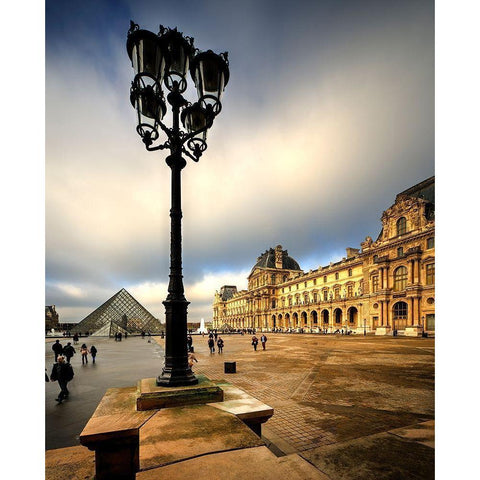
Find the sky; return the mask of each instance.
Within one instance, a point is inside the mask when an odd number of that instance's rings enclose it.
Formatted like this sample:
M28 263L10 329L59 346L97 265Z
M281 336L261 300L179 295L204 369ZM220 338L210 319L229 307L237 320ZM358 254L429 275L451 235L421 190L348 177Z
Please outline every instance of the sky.
M208 148L198 163L188 160L182 175L183 242L183 270L189 322L211 321L214 291L226 284L246 288L248 276L259 255L280 243L306 272L342 258L347 247L358 248L367 235L375 239L381 230L381 213L393 204L396 194L435 174L434 3L429 0L406 0L194 1L90 0L79 2L46 0L45 21L45 305L55 305L62 322L78 322L123 287L162 322L169 272L170 210L170 170L165 162L166 151L147 152L136 132L136 115L128 99L133 72L125 47L130 20L157 34L160 23L194 38L197 49L229 53L230 78L222 100L223 109L208 134ZM187 90L188 100L195 101L195 91Z

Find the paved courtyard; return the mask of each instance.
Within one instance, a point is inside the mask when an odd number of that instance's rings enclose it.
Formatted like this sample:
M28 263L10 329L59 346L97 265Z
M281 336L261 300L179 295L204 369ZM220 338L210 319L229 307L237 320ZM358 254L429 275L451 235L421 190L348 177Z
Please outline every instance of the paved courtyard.
M263 427L264 439L278 455L297 452L321 470L336 479L362 478L367 479L420 479L433 478L434 447L432 439L417 437L422 428L433 430L434 421L434 339L420 338L327 335L268 334L267 350L254 351L248 335L224 335L225 345L223 354L209 354L206 337L194 336L194 348L198 361L193 371L204 374L212 380L226 380L274 408L276 413ZM70 383L71 398L59 406L54 400L59 388L56 383L46 383L46 449L78 445L78 436L107 388L134 385L139 378L154 377L160 373L163 360L163 341L157 337L150 343L138 337L130 337L120 342L105 338L85 339L89 347L93 341L99 351L96 365L82 366L79 353L74 358L75 379ZM46 339L46 364L50 370L53 361L52 340ZM224 374L224 361L236 361L237 374ZM378 475L378 464L382 465L383 476Z

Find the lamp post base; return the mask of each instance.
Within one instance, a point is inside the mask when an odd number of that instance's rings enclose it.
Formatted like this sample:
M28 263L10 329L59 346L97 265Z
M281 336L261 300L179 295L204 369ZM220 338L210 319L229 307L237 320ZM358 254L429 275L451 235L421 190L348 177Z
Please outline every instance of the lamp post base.
M163 302L165 308L166 328L165 351L165 364L161 374L157 377L156 382L157 386L161 386L172 387L194 385L198 383L198 379L196 378L188 364L187 340L187 309L189 302L183 299L168 299Z
M181 386L186 386L198 384L198 380L191 371L187 372L182 371L182 372L167 371L165 368L161 375L158 376L156 380L156 386L174 387Z

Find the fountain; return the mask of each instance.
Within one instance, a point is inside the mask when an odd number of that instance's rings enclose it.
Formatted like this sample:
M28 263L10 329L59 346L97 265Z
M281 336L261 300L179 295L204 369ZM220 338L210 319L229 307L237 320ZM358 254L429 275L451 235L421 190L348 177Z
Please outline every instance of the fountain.
M197 330L196 332L199 333L208 333L208 331L205 327L205 322L203 318L201 318L200 326Z

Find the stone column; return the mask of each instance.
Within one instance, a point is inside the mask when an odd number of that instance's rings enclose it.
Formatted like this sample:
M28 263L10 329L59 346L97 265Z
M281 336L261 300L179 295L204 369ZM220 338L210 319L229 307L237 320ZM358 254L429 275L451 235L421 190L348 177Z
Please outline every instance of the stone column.
M408 307L407 318L407 326L410 325L414 325L414 314L413 316L414 308L414 298L409 299L412 301L408 302L407 303Z
M415 325L419 325L419 315L420 299L419 297L415 297L414 300L414 316L413 320Z

